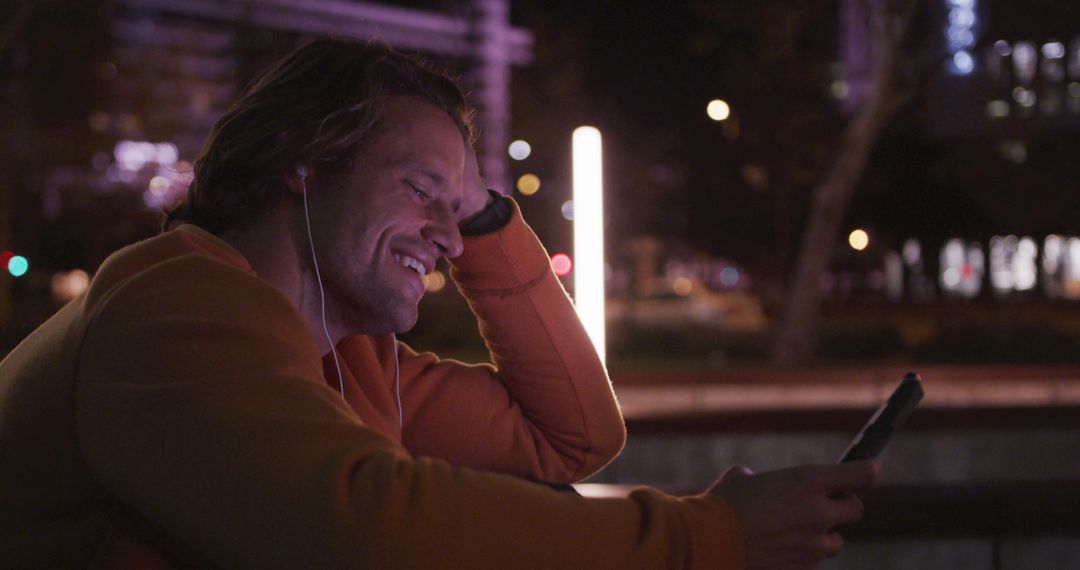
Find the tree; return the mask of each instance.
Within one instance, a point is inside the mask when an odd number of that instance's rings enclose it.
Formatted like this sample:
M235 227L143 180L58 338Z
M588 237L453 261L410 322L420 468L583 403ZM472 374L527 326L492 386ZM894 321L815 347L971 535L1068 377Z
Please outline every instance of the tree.
M883 0L865 0L875 41L871 91L866 101L857 109L844 132L833 164L819 184L814 187L810 217L801 243L795 274L788 288L788 302L776 337L773 354L774 362L781 365L793 365L805 362L811 355L818 325L821 296L820 280L828 266L836 239L848 206L866 166L872 149L896 114L911 97L913 92L910 85L905 85L902 68L911 43L911 31L922 0L894 2Z

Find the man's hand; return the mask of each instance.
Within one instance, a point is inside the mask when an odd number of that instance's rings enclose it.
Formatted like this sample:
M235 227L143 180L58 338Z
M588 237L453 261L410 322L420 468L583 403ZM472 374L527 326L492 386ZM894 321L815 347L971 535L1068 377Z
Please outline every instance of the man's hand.
M836 556L843 546L843 541L836 528L858 521L863 515L863 503L854 493L868 489L880 479L880 464L875 460L864 460L836 465L805 466L758 474L740 466L728 470L709 491L725 499L736 512L746 535L747 570L795 570L816 569L824 558Z
M470 145L467 145L462 184L462 195L460 207L457 213L459 227L463 227L495 200L487 190L483 180L480 175L476 154Z

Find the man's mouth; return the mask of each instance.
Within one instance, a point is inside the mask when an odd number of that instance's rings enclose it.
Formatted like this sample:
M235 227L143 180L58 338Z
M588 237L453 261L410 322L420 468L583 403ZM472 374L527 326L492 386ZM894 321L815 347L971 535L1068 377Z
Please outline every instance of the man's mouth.
M426 275L427 271L423 263L411 256L394 253L394 257L397 262L404 267L414 270L421 278Z

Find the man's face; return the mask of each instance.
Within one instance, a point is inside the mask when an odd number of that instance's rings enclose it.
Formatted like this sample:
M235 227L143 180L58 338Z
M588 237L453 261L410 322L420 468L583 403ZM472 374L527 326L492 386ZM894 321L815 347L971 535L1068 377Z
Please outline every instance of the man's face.
M408 331L417 321L417 304L426 290L421 276L432 271L439 257L457 257L463 248L456 215L461 199L465 145L458 127L444 111L415 97L392 97L387 103L384 114L371 140L365 142L338 188L323 187L310 197L312 230L327 301L327 314L337 335L362 333L375 334Z

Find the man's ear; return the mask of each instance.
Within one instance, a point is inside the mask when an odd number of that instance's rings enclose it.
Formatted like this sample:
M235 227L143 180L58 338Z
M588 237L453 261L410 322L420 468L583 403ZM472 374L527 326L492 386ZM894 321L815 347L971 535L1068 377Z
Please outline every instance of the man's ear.
M292 169L287 169L282 175L283 183L290 193L297 195L301 195L306 193L308 181L310 177L308 166L301 164Z

